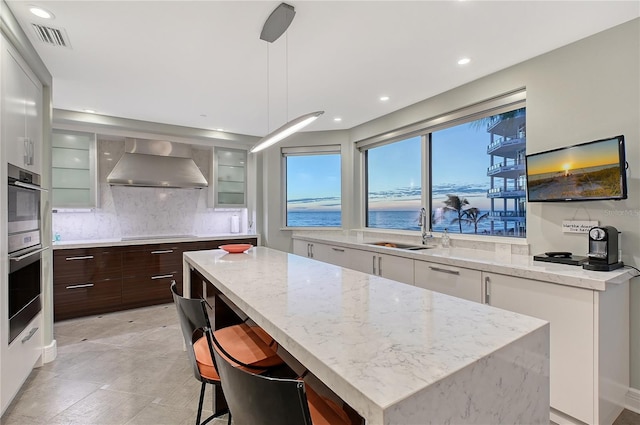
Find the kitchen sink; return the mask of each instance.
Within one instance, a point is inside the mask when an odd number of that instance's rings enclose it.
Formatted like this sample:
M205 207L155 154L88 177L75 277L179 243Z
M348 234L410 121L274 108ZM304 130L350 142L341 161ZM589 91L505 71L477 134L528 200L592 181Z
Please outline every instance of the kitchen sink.
M367 243L370 245L380 246L408 250L414 250L412 251L427 249L432 248L425 245L415 245L402 243L383 241L379 241L381 242L377 242Z

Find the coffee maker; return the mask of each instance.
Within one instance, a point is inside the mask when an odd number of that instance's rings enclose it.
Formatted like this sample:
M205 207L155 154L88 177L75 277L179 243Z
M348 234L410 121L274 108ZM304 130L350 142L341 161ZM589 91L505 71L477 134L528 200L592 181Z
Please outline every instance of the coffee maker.
M615 227L611 226L592 227L588 232L589 240L588 260L583 265L583 269L598 271L611 271L623 267L623 263L619 258L619 248L618 250L619 232Z

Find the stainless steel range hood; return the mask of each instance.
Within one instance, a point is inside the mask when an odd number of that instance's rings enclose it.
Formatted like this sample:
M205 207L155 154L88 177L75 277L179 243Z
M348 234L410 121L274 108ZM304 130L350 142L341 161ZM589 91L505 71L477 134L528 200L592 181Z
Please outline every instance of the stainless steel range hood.
M173 143L168 141L136 139L126 138L125 143L125 152L107 178L107 182L112 185L118 185L148 187L184 188L201 188L208 186L207 180L192 159L191 148L188 144Z

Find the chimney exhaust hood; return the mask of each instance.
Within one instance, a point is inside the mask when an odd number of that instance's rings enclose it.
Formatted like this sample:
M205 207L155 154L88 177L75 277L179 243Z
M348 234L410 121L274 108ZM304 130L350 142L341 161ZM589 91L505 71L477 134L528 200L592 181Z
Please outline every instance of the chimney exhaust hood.
M191 153L191 146L167 141L125 138L125 152L108 176L106 181L111 185L117 185L147 187L182 188L207 188L208 182L193 160Z

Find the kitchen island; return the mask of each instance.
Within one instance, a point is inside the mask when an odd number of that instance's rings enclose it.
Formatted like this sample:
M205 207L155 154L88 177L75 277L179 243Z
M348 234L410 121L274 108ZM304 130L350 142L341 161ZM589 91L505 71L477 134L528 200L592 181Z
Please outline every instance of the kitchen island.
M259 246L243 254L228 254L221 250L184 252L183 287L186 297L191 293L191 270L195 270L230 302L263 328L292 356L371 424L512 423L549 424L549 325L541 320L400 283L387 279Z

